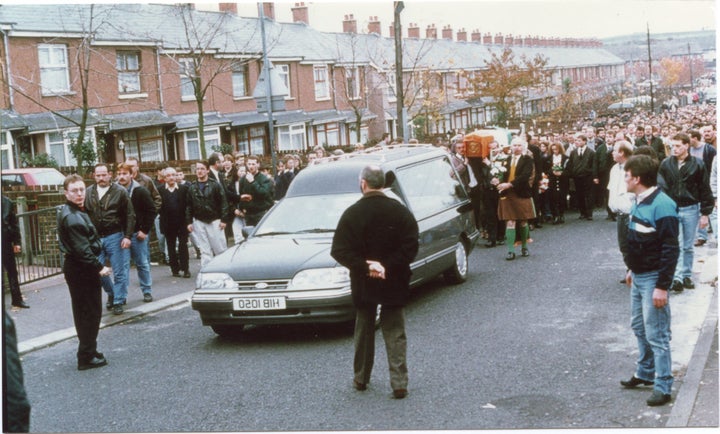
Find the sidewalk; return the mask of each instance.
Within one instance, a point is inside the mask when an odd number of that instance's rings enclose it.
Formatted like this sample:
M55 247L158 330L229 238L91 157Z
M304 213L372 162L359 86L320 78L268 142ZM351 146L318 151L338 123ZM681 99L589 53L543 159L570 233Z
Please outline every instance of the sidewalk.
M718 426L718 289L710 284L718 275L717 244L697 248L694 267L696 288L676 295L673 304L673 367L677 372L671 413L667 422L666 427L697 427ZM62 275L22 286L22 291L31 309L12 308L9 313L15 321L18 335L19 351L21 355L76 337L72 316L69 293L64 279ZM105 294L103 297L103 315L101 328L110 326L144 315L188 302L191 297L200 263L198 259L190 258L191 279L172 277L169 266L153 265L151 271L153 278L153 302L143 303L135 269L131 269L127 303L124 315L114 315L104 309ZM10 293L4 294L6 306L10 306ZM704 315L698 317L700 310Z

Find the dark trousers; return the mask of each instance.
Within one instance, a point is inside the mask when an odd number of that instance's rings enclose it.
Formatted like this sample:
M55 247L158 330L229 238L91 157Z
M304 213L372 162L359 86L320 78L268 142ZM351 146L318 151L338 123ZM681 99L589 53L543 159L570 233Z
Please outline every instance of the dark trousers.
M188 238L189 236L186 230L179 229L166 229L165 237L168 251L169 262L173 275L181 271L189 271Z
M469 190L469 196L473 210L473 214L475 221L475 225L477 229L481 229L483 225L483 197L484 193L480 188L476 186Z
M483 224L488 235L488 242L495 242L500 240L504 234L504 230L502 230L502 225L497 215L499 196L497 190L486 190L483 195Z
M17 267L11 243L3 243L2 250L2 269L6 272L11 294L11 304L17 304L23 301L20 289Z
M579 176L574 178L575 182L577 206L580 212L580 215L584 217L592 217L593 203L592 191L594 183L593 184L592 176Z
M390 375L390 382L393 390L402 389L407 389L408 379L408 372L406 360L407 344L404 321L404 311L402 306L386 306L382 305L380 319L380 325L385 343ZM369 383L374 362L375 342L375 330L376 304L357 309L354 336L355 351L354 362L354 381L365 384Z
M627 250L627 234L628 232L629 214L618 213L616 214L617 220L617 236L619 248L624 258L626 254Z
M86 265L81 264L70 257L66 257L63 268L64 275L70 292L74 323L77 332L79 343L77 355L79 363L87 362L97 354L97 341L102 313L102 293L100 276L96 270L88 270Z
M550 177L549 187L546 193L549 197L549 203L551 212L554 217L563 217L567 207L568 185L567 181L556 177Z

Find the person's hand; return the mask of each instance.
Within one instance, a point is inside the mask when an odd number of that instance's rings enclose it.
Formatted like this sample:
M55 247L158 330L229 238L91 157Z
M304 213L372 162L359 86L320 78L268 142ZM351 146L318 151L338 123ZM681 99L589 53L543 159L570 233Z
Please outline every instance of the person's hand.
M700 219L699 220L699 227L702 229L704 229L708 227L709 223L709 219L707 215L701 215Z
M626 274L625 282L627 286L631 286L632 284L632 275L631 271L628 270Z
M668 303L668 291L663 289L655 288L653 292L652 298L654 307L661 308L665 307Z
M599 180L598 178L594 178L593 180L594 184L599 184Z
M385 269L380 262L368 260L367 261L369 272L369 276L372 278L385 279Z
M219 223L219 228L222 230L224 230L226 226L226 223L222 222Z
M190 223L187 227L187 229L189 233L193 232L193 225L191 224Z
M240 196L240 200L246 202L248 202L252 200L253 196L249 194L243 194Z
M102 277L110 276L112 270L110 267L104 266L103 267L98 274Z
M245 180L250 183L254 182L254 176L253 174L248 172L245 176Z
M142 241L148 236L142 231L138 231L136 235L136 238L141 241Z
M128 238L126 237L122 239L120 245L122 249L126 249L130 248L131 244L131 240Z
M21 253L22 249L20 245L13 245L13 252L14 254L18 254Z

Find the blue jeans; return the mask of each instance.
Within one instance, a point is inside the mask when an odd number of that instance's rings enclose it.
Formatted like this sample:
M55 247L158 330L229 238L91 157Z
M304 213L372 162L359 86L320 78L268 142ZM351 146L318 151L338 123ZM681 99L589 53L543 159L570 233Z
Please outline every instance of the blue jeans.
M695 236L698 225L699 217L699 204L678 208L679 230L679 239L680 253L676 267L674 279L682 281L684 277L692 278L692 269L694 257L694 248Z
M654 381L654 389L664 394L670 394L673 382L670 345L671 335L670 325L671 315L669 303L662 308L656 308L653 304L652 296L659 273L655 271L640 274L632 273L631 302L631 327L637 339L639 352L635 376L640 379L648 381Z
M160 215L158 214L154 222L154 226L158 243L158 244L162 250L164 255L164 259L167 260L168 258L168 250L164 234L160 231ZM148 256L149 254L149 243L147 243L148 247Z
M132 242L130 250L132 259L135 264L142 293L145 294L150 294L152 287L152 279L150 271L149 248L149 236L147 236L142 240L137 240L137 233L134 233L132 237Z
M101 263L105 264L106 259L109 261L113 271L113 278L106 276L101 278L103 288L108 295L113 297L115 304L120 304L126 301L129 277L130 249L121 249L120 244L123 238L123 232L118 232L101 238L103 248L98 258Z

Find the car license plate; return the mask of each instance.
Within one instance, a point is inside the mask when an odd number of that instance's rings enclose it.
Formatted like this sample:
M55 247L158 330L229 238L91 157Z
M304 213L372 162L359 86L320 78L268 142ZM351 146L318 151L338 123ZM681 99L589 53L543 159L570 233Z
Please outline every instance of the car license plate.
M285 297L248 297L244 298L237 298L233 299L233 309L237 311L262 310L279 310L286 309L286 301Z

